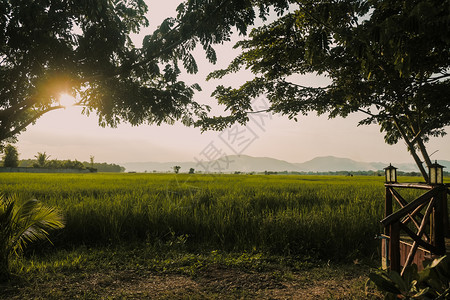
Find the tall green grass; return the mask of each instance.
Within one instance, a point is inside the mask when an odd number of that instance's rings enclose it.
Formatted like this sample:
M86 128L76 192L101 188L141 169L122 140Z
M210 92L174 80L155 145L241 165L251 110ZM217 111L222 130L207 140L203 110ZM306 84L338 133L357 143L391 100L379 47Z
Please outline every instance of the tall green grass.
M330 259L348 257L354 255L371 255L378 252L380 242L373 239L381 230L379 222L383 216L384 204L383 177L305 176L225 175L149 174L10 174L0 174L1 192L7 194L17 194L38 199L63 210L66 220L66 228L53 237L57 246L88 244L94 243L107 244L142 240L154 243L166 242L181 236L187 247L230 250L251 250L266 251L276 254L307 255Z

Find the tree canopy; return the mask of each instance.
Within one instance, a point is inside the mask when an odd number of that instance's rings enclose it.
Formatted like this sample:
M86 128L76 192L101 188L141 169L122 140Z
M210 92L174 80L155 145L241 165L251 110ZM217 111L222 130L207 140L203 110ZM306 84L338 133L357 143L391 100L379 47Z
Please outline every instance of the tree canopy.
M55 0L25 1L2 0L0 6L0 141L12 139L44 113L61 107L58 103L59 93L66 92L77 96L86 113L96 112L101 126L115 126L123 120L134 125L172 123L178 120L187 125L194 125L204 129L222 129L235 122L245 124L249 119L252 98L266 96L270 105L268 111L286 115L292 119L311 112L345 117L353 112L363 112L367 116L359 124L378 124L388 144L404 140L425 178L426 173L416 150L420 150L426 163L431 164L424 143L431 137L445 134L444 127L450 124L450 76L449 72L450 14L450 0L349 0L327 1L298 0L187 0L178 5L176 18L168 18L151 34L144 38L142 49L134 46L129 35L148 24L145 14L147 10L144 0L99 0L59 1ZM209 108L193 101L194 92L201 88L197 85L190 86L179 79L181 65L191 74L199 70L191 51L201 45L210 63L217 61L213 45L230 41L233 31L248 37L235 45L243 51L227 68L211 73L208 79L219 78L248 67L256 76L238 88L218 86L213 95L231 114L223 116L208 116ZM327 86L313 87L304 85L295 78L303 73L326 76L330 82Z
M205 129L212 128L221 129L233 122L246 123L252 110L251 101L257 97L266 96L270 104L268 111L285 115L296 120L298 115L312 112L327 114L331 118L338 116L344 117L355 112L363 112L368 116L360 121L360 125L376 123L385 135L385 141L390 144L397 143L401 138L405 141L423 176L427 180L427 174L417 153L418 148L426 164L430 165L431 161L424 144L433 136L445 135L444 127L450 124L450 1L430 0L389 1L385 0L369 0L317 1L303 0L299 1L247 1L248 6L243 11L251 11L259 5L272 4L279 9L279 17L252 30L247 38L234 46L243 50L226 69L213 72L208 78L219 78L244 68L250 69L255 75L253 80L245 82L238 88L218 86L213 95L231 114L221 117L208 117L197 124ZM298 74L315 74L327 77L330 83L322 87L306 86L295 80Z
M211 45L230 39L232 27L236 27L241 34L245 34L248 25L253 23L255 16L249 1L187 1L179 5L177 18L168 18L151 34L144 38L142 48L135 47L130 37L130 33L136 33L148 24L146 17L147 7L144 0L79 0L75 1L47 0L0 0L0 145L6 141L14 142L18 134L44 114L50 111L62 108L58 100L61 93L67 93L76 97L86 114L97 113L100 126L115 126L124 120L134 125L172 123L179 121L186 125L192 125L194 121L204 117L210 108L193 101L194 92L201 89L198 84L188 85L179 79L180 67L184 68L190 73L196 73L198 68L191 51L200 43L204 49L208 60L214 63L217 55Z
M144 50L134 46L129 34L138 32L141 27L148 24L145 14L147 10L144 0L99 0L95 1L87 0L68 1L52 0L1 0L0 5L0 141L13 141L19 133L45 113L63 107L58 103L61 92L76 96L86 113L96 112L101 126L115 126L124 119L134 125L145 123L155 124L170 123L179 120L188 125L192 122L192 117L200 113L204 109L192 100L193 92L200 88L196 85L190 86L178 80L179 68L176 59L186 59L187 52L177 53L177 45L161 45L169 38L163 36L165 25L161 25L160 30L143 41L147 46Z
M9 144L4 148L3 165L5 167L9 167L13 168L18 167L19 161L18 157L19 157L18 151L17 151L16 147L13 146Z

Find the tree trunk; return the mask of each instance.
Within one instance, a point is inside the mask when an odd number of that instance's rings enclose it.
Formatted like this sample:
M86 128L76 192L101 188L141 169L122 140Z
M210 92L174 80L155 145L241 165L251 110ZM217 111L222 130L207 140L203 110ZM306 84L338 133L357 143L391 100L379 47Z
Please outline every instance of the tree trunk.
M408 140L407 142L408 146L408 149L413 157L426 183L427 182L429 181L428 174L423 166L422 162L416 152L414 148L414 145L410 144Z
M427 181L428 183L428 175L424 167L423 166L422 162L416 152L414 146L414 144L412 144L404 130L400 125L397 118L393 117L394 124L395 124L405 142L406 142L409 151L413 157L426 183Z
M417 143L419 147L419 148L427 166L429 167L432 163L429 156L425 146L422 139L420 138L417 139Z

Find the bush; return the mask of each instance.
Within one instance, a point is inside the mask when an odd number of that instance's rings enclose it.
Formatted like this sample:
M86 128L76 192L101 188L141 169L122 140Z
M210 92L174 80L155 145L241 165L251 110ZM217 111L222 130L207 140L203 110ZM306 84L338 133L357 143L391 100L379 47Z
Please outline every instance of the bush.
M418 273L416 264L407 267L402 277L396 271L377 271L369 275L370 281L374 283L380 291L385 292L385 299L449 299L450 295L450 257L445 256L436 259L422 271Z

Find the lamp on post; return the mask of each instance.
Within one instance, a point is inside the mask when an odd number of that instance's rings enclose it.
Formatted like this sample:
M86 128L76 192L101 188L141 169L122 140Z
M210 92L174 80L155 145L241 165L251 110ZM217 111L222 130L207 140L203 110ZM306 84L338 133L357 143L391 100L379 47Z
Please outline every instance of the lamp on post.
M384 168L385 172L385 182L388 183L396 183L397 181L397 168L394 167L390 164L388 167Z
M429 166L429 184L432 185L436 185L443 184L443 168L445 167L437 163L437 161Z

